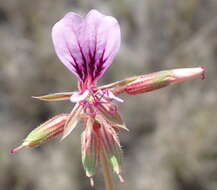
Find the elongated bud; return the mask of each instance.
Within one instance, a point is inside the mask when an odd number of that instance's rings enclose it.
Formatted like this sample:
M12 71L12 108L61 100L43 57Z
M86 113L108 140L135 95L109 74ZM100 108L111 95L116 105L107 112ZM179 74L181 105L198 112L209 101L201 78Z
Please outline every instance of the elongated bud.
M174 83L181 82L188 79L192 79L198 77L199 77L203 80L205 77L205 72L204 67L198 67L196 68L188 68L176 69L172 70L173 74L174 79L175 77Z
M117 95L123 92L124 92L124 88L129 84L136 80L137 80L137 76L133 76L135 77L130 77L123 80L119 81L106 85L99 87L100 90L109 90L115 95Z
M121 169L122 153L119 141L117 134L113 128L111 126L107 125L102 125L100 128L99 133L102 147L106 157L110 165L114 172L118 175L121 182L123 183L124 181L121 175Z
M27 147L33 147L38 146L53 138L54 137L58 136L59 134L63 133L65 123L68 117L68 114L61 114L52 118L46 122L42 124L38 127L33 130L24 140L24 142L19 146L18 147L11 150L11 153L15 153L16 152L22 148Z
M93 181L93 177L95 174L97 160L98 154L98 150L97 145L98 147L98 142L96 134L94 130L93 131L94 119L88 117L87 124L85 131L84 131L81 136L82 152L82 161L87 177L91 178L90 179L91 185L92 187L94 183Z
M127 85L124 90L126 93L131 94L133 95L151 91L154 90L173 84L174 84L185 81L185 80L192 79L198 77L202 77L200 78L204 79L204 74L205 72L203 67L197 67L195 68L184 68L171 70L167 70L153 73L145 75L138 76L138 79Z

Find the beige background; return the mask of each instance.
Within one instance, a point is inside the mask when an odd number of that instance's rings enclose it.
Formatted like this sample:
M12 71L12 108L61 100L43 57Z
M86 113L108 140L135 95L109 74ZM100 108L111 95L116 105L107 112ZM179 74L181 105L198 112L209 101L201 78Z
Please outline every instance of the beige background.
M170 68L205 66L206 70L206 77L204 81L197 79L149 93L132 97L122 97L126 101L120 105L120 109L130 131L122 133L120 137L124 153L123 177L127 180L122 186L114 175L115 189L130 190L217 190L217 97L217 0L185 0L180 1L168 0L95 0L91 1L79 0L0 0L0 190L84 190L91 189L82 167L80 152L80 135L83 125L76 129L71 136L61 143L56 140L36 149L27 149L19 152L15 155L10 155L9 150L20 143L23 138L34 128L42 122L56 114L70 111L73 105L69 102L58 102L52 103L42 102L32 99L31 95L41 95L53 92L76 90L76 79L58 60L53 49L50 32L53 25L68 11L73 11L84 15L92 8L98 9L105 14L111 15L117 18L120 24L122 33L122 42L121 49L113 64L99 83L104 84L125 78L129 76L142 74ZM100 190L104 189L101 171L98 170L95 189Z

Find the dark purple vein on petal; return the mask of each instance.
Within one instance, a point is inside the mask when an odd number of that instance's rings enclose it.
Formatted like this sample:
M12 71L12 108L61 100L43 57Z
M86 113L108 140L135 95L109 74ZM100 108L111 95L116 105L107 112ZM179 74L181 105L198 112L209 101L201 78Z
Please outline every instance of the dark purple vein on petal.
M83 52L82 48L79 42L78 43L77 41L78 45L82 58L83 63L82 61L83 75L84 73L83 79L84 81L87 77L89 68L88 69L88 64Z
M104 48L100 58L99 61L99 62L96 68L95 74L95 78L97 78L101 73L104 68L103 66L104 64L107 60L107 59L108 58L104 59L105 49L106 48Z
M95 41L94 46L93 54L92 55L91 50L89 46L89 50L88 52L90 61L89 66L90 70L89 72L90 76L94 79L93 80L95 79L94 73L96 69L97 65L96 54L97 42L98 38L97 40L98 32L98 25L96 25L96 33L94 37L94 43Z
M89 73L92 78L95 79L94 74L94 70L96 62L96 61L95 57L96 51L95 49L93 55L91 53L90 48L88 52L88 53L90 61L89 64Z
M73 55L73 54L70 49L69 46L69 45L64 35L63 34L63 38L64 38L67 49L74 62L74 65L73 62L70 61L70 63L74 68L75 69L77 74L78 74L80 79L83 81L84 77L82 71L82 70L79 66L79 64L76 59Z

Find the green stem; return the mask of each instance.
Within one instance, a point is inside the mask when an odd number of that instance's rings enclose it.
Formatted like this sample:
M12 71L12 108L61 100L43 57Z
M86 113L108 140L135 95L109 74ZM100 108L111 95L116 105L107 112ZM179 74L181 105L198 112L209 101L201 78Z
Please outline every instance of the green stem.
M100 153L100 159L103 169L104 178L106 189L107 190L113 190L113 186L112 179L110 173L108 162L105 156L104 150L103 149Z

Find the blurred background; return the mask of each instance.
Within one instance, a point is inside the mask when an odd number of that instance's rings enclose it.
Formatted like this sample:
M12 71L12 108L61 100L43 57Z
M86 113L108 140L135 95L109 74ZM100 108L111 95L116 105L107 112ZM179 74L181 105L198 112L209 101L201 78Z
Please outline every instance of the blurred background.
M73 105L68 102L42 102L32 99L31 95L41 95L56 92L76 90L76 81L74 76L60 63L54 51L51 36L51 27L70 10L84 15L92 8L98 9L102 13L116 17L120 24L122 33L122 43L120 51L113 64L99 83L104 84L125 78L125 77L174 68L193 67L204 65L206 69L206 80L197 79L142 95L127 97L121 97L126 101L118 106L130 131L121 133L120 138L124 153L123 173L126 183L121 185L114 174L115 190L217 190L217 184L217 73L217 0L190 0L186 1L160 0L63 0L0 0L0 160L0 190L85 190L92 189L99 190L104 189L102 174L99 167L95 181L95 187L91 188L82 167L80 151L80 134L83 129L82 125L75 130L71 136L61 143L56 140L52 141L41 147L23 150L14 155L9 154L10 149L20 144L25 136L38 125L56 114L70 111Z

